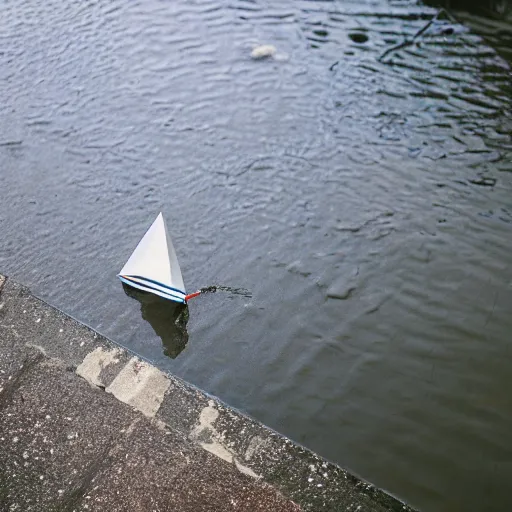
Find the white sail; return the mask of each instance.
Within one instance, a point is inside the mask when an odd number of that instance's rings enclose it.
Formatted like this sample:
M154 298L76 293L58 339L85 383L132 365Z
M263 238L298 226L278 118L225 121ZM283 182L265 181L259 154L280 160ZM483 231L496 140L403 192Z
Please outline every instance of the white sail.
M136 288L179 302L185 302L185 288L177 257L163 218L162 213L160 213L137 246L131 256L118 275L123 282Z

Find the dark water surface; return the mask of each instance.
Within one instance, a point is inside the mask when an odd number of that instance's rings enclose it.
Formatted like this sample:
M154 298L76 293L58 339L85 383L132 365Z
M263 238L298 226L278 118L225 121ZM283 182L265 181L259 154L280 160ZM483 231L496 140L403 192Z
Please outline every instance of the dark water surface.
M306 1L105 1L5 0L0 2L0 269L31 287L41 297L150 359L426 511L512 510L509 484L512 477L512 133L510 63L505 55L511 33L492 30L494 39L503 37L502 52L465 26L436 22L420 41L380 62L377 57L388 47L414 35L436 11L408 0ZM141 303L127 296L115 276L158 211L164 211L189 291L212 284L247 288L253 297L217 292L191 302L187 346L175 359L141 314ZM254 44L275 44L278 58L257 62L249 57Z

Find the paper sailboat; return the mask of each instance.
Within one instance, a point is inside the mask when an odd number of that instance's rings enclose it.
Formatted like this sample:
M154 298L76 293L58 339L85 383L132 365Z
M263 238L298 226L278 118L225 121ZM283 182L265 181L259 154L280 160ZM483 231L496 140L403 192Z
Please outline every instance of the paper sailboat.
M186 303L186 297L185 288L178 260L170 237L161 212L137 246L131 256L118 275L122 282L135 288L181 303Z

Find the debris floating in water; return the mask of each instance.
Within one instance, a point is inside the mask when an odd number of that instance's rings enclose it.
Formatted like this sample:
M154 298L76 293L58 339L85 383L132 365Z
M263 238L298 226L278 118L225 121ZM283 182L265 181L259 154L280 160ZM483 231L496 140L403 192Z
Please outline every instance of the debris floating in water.
M18 146L22 144L22 141L20 140L6 140L4 141L0 141L0 146Z
M252 294L249 290L242 288L235 288L226 286L218 285L213 285L205 287L200 289L196 292L186 296L186 301L193 298L205 293L214 293L218 291L224 291L235 295L239 295L243 296L247 298L252 298Z
M423 36L429 29L435 23L444 15L449 20L454 23L458 23L458 20L448 11L443 8L441 8L428 22L409 39L405 38L402 42L391 47L384 51L377 59L379 62L383 62L388 55L402 49L413 45L417 43L419 38ZM449 36L455 32L453 27L448 27L448 31L444 34ZM393 63L389 61L385 63ZM333 67L331 66L331 71Z
M202 293L214 293L217 291L217 287L214 285L210 286L204 287L199 290Z
M248 298L252 298L252 293L248 290L244 288L236 288L225 286L217 285L213 287L217 290L222 291L223 291L236 295L240 295L245 297Z
M270 57L273 57L276 53L277 51L275 46L271 45L261 45L254 47L251 53L251 57L254 59L262 59Z

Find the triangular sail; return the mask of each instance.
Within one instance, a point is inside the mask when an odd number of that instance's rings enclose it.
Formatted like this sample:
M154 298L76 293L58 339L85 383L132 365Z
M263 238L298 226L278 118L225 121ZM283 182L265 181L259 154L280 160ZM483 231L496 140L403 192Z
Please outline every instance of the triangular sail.
M176 254L165 224L162 214L160 213L139 243L119 274L120 279L127 284L136 288L179 302L185 302L185 289L181 272Z

